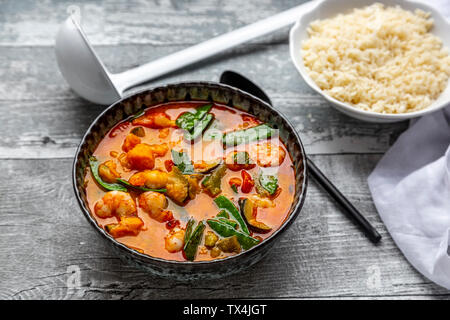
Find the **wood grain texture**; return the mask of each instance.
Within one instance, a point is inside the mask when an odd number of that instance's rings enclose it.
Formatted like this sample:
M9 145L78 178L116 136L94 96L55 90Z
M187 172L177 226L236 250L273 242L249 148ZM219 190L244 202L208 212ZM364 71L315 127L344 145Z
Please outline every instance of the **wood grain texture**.
M61 22L67 18L69 12L79 13L81 17L81 23L87 36L94 45L125 44L133 43L154 45L193 44L230 31L288 9L306 1L304 0L291 1L285 0L249 0L245 1L235 0L189 0L118 1L112 0L90 1L51 0L43 2L28 0L23 1L5 0L0 11L0 45L15 46L52 46L57 31ZM255 41L261 43L267 43L279 40L276 34Z
M194 283L182 283L154 277L121 261L109 247L108 243L98 235L81 214L75 199L71 183L71 159L34 160L4 160L0 162L0 170L4 173L0 177L0 256L4 262L0 271L0 297L17 299L28 298L76 298L147 299L170 298L176 299L199 298L265 298L269 297L292 298L331 298L335 297L386 298L448 297L448 292L420 276L404 259L385 230L373 206L365 179L381 155L333 155L329 156L314 156L313 159L336 184L382 233L383 239L380 245L374 246L344 216L326 194L311 182L304 208L299 217L267 258L251 269L219 281L202 281ZM70 268L79 268L81 275L80 288L68 290L67 283L71 275ZM380 277L379 287L372 285L370 279L374 270L378 270Z

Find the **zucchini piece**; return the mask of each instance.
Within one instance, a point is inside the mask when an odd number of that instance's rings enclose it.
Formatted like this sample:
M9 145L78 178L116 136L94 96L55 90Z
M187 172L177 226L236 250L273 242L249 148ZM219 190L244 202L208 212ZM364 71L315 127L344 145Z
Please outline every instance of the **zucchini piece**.
M107 183L102 180L98 173L99 162L98 161L95 156L91 156L89 159L89 163L91 171L92 174L96 182L105 189L111 191L119 191L128 192L127 188L120 184L116 183Z
M222 163L222 164L218 166L216 170L214 171L202 181L202 184L206 191L212 196L216 196L221 193L221 183L227 169L226 165Z
M197 251L199 245L202 239L203 233L206 227L203 222L204 221L200 221L195 229L192 233L187 242L186 242L183 250L187 260L191 261L195 260L195 258Z
M243 233L249 235L250 233L245 222L242 217L239 211L233 203L233 202L226 197L222 195L214 199L214 201L219 208L227 211L232 215L239 225Z
M227 237L236 236L243 249L245 250L249 249L259 243L260 241L240 231L235 229L229 225L223 222L216 219L208 219L207 222L210 227L218 234L223 237Z
M139 126L140 127L136 127L131 130L131 133L139 137L144 137L145 135L145 131L143 127Z
M242 216L244 217L250 228L256 232L261 233L266 233L272 230L273 229L262 222L256 220L257 209L254 204L250 199L246 199L241 199L239 200L239 204L241 211Z
M235 234L233 236L223 239L217 242L217 246L221 251L230 253L233 252L237 253L241 252L241 246L239 242L238 238Z
M262 140L270 138L275 134L276 130L272 128L266 124L262 124L257 126L242 130L234 131L224 134L222 138L223 145L224 147L235 146L245 143Z

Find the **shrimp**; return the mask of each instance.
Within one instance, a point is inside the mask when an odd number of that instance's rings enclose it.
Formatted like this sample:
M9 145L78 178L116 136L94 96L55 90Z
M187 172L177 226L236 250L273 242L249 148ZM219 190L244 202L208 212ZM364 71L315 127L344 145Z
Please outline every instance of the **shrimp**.
M171 120L169 116L164 112L156 112L154 113L146 114L132 121L133 125L141 125L145 127L157 129L176 127L175 120Z
M164 194L152 191L148 191L143 193L139 196L139 205L144 211L148 213L150 217L160 222L164 222L172 220L173 216L172 212L166 210L168 203L167 199Z
M177 252L182 250L184 243L185 230L179 228L175 228L172 230L166 235L165 240L165 248L168 252L172 253Z
M275 207L275 203L270 199L265 197L261 197L257 195L250 195L249 197L251 201L255 204L256 207L262 208L266 208Z
M132 216L130 217L126 217L122 218L118 224L109 224L104 227L114 238L123 237L121 236L131 235L135 236L139 234L140 231L144 224L140 218L136 216Z
M137 235L140 231L144 224L144 223L137 215L136 205L130 194L122 191L111 191L102 196L104 197L95 203L94 210L96 215L102 218L108 218L114 216L118 217L119 223L107 224L104 228L115 238L121 237L127 235Z
M257 144L255 149L257 157L257 162L259 166L264 167L269 167L278 166L282 164L285 158L286 154L285 150L281 146L277 146L277 145L270 142L265 142L267 143Z
M154 189L158 189L163 188L167 185L168 179L168 173L158 170L146 170L139 172L130 177L129 183L135 186L144 186L148 188Z
M109 160L99 165L98 172L102 180L108 183L115 183L117 178L120 178L120 174L116 171L117 167L113 160Z
M97 216L101 218L108 218L115 215L119 217L118 218L135 215L137 211L135 202L132 198L129 193L121 191L108 191L103 197L103 198L97 201L94 207L94 210Z

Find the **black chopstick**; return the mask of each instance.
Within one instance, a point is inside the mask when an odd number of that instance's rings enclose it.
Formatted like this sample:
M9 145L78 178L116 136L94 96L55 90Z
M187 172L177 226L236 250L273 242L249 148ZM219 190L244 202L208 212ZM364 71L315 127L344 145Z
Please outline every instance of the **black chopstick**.
M362 230L365 234L373 243L377 243L381 240L381 236L378 232L370 223L351 203L330 181L311 160L310 158L307 158L307 167L309 171L314 178L329 194L338 204L342 206L345 210L346 215L356 223Z

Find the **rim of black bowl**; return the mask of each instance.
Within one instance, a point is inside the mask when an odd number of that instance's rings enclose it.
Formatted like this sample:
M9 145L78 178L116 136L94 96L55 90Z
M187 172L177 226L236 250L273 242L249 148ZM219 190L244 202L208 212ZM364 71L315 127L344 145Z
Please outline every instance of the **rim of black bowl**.
M308 173L308 167L305 150L299 135L286 116L264 101L255 96L237 88L222 83L206 81L194 81L192 82L180 82L147 88L137 91L123 97L103 110L94 120L84 134L76 151L72 171L72 183L78 203L84 215L100 234L114 245L119 248L126 251L130 254L145 259L169 264L186 265L215 264L227 263L230 260L237 259L238 257L247 255L269 244L282 234L293 222L299 214L304 204L306 196ZM118 241L107 233L104 229L99 226L82 199L77 187L76 174L76 167L79 153L87 137L100 118L109 110L126 100L146 92L173 87L178 87L181 86L192 86L223 87L242 95L263 105L267 108L273 111L284 120L293 132L302 153L303 171L303 182L301 192L295 205L290 214L279 228L267 238L251 248L234 255L223 258L204 261L187 261L169 260L151 256L132 249Z

